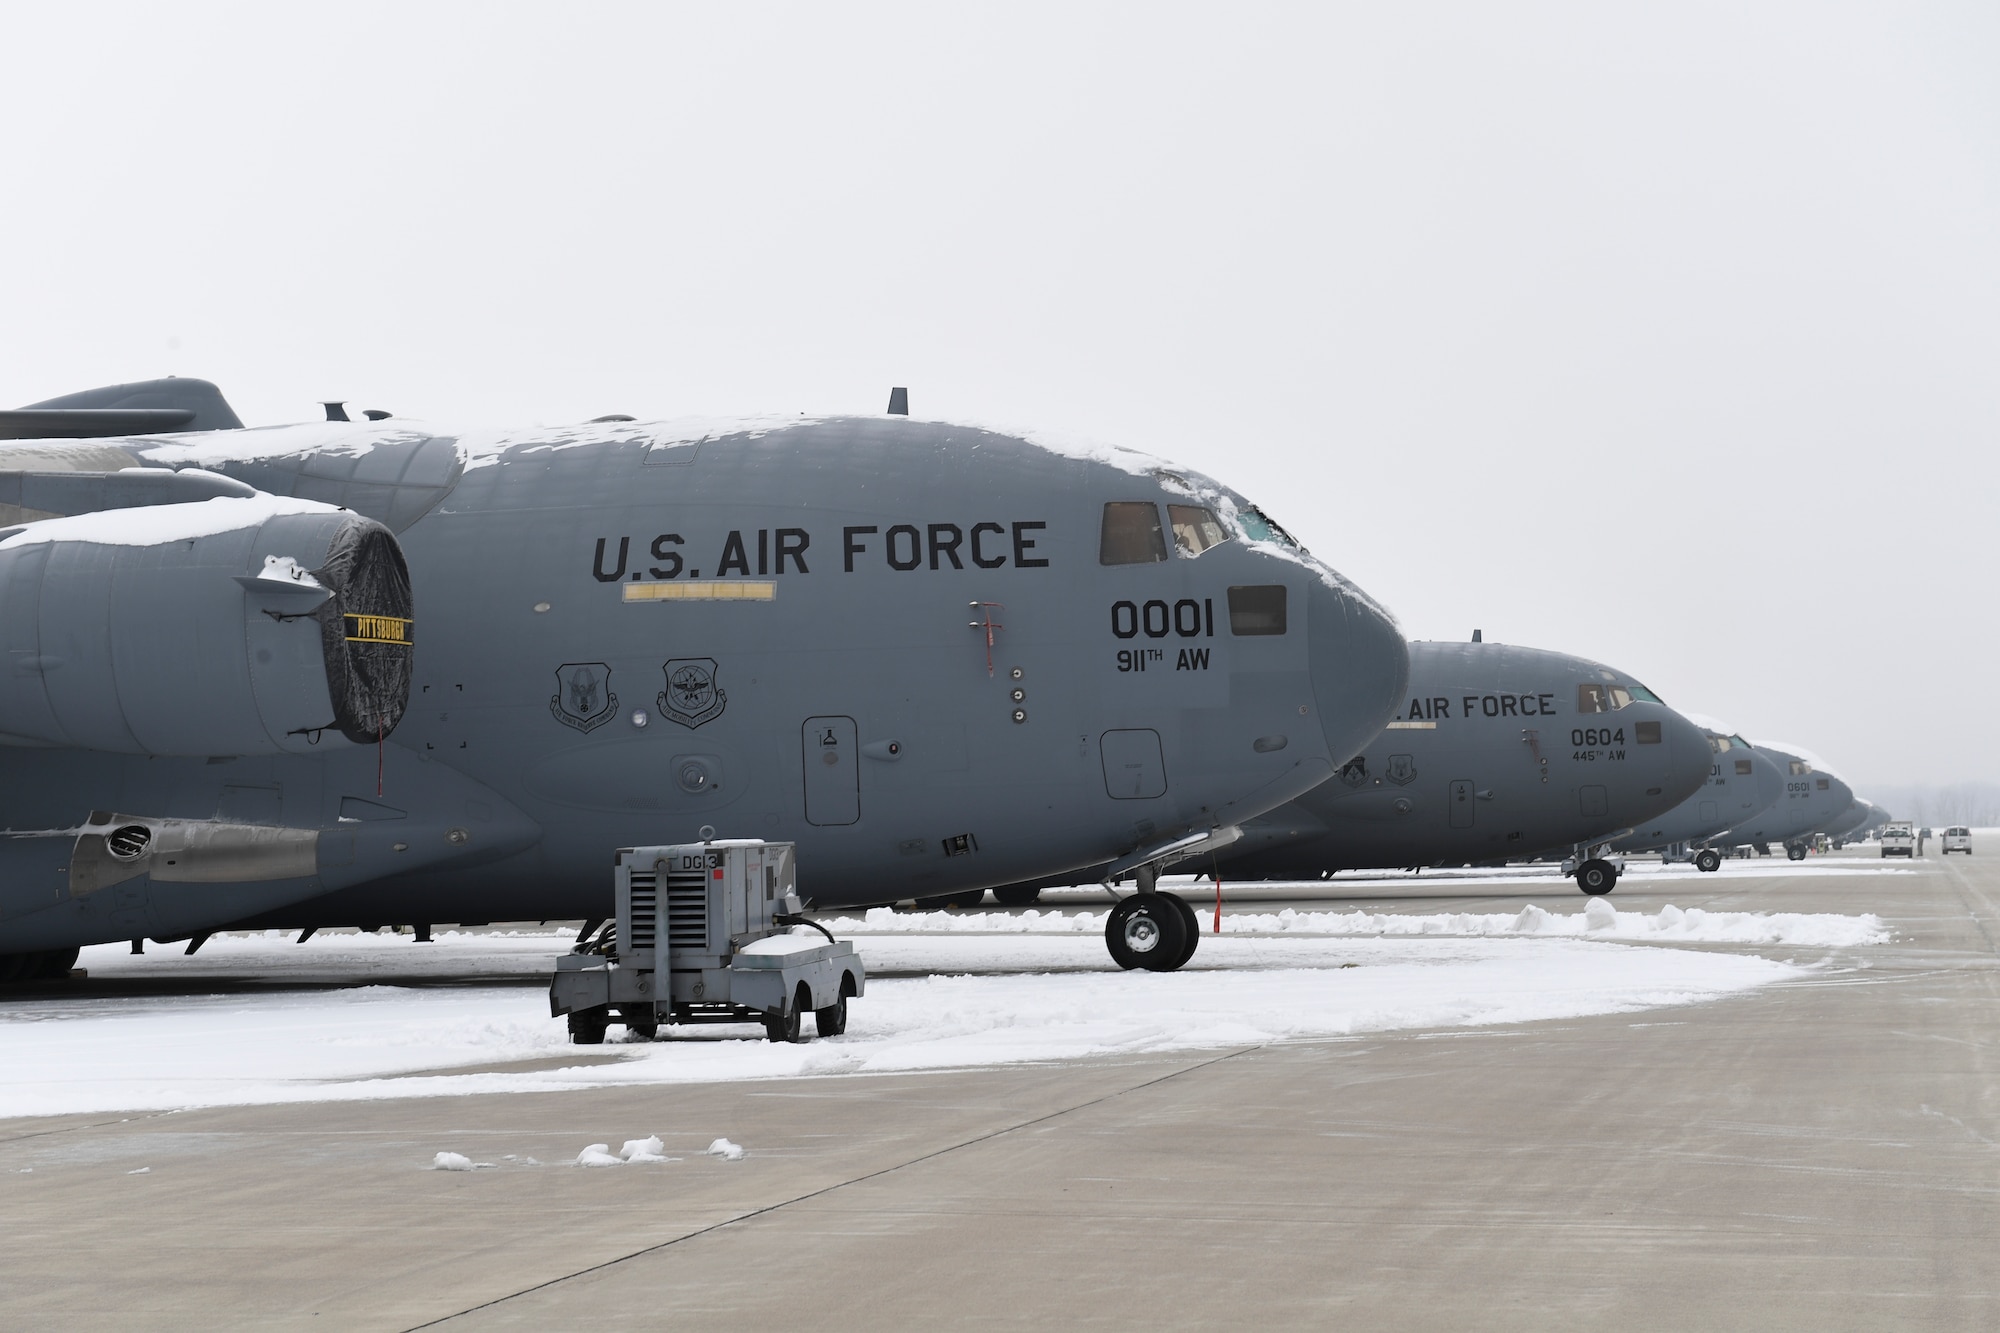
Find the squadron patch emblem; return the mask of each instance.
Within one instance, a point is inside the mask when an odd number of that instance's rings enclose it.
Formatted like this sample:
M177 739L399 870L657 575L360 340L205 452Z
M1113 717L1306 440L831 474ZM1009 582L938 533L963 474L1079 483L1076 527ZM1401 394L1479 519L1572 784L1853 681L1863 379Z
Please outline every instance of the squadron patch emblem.
M1412 756L1407 754L1389 755L1384 775L1389 781L1398 785L1406 786L1417 779L1418 773Z
M716 684L717 662L708 658L671 659L662 665L668 687L657 697L658 708L665 717L689 729L695 729L721 715L726 708L727 696Z
M1365 784L1368 779L1367 766L1365 756L1359 756L1351 760L1340 769L1339 776L1343 783L1351 788L1357 788Z
M608 688L611 671L607 664L599 662L565 664L557 669L558 691L550 700L551 713L559 722L587 734L611 719L618 707L618 698Z

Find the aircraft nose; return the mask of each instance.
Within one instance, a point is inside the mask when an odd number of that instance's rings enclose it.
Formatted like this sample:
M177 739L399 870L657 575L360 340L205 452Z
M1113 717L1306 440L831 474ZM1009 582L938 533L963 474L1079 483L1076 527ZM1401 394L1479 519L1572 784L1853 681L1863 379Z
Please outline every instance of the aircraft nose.
M1663 709L1662 737L1666 744L1667 770L1663 795L1670 799L1670 804L1677 804L1693 796L1707 781L1715 761L1713 749L1703 729L1671 709Z
M1329 572L1308 584L1308 615L1310 667L1315 703L1331 760L1339 765L1361 752L1395 714L1403 700L1409 673L1408 645L1392 617L1366 595Z

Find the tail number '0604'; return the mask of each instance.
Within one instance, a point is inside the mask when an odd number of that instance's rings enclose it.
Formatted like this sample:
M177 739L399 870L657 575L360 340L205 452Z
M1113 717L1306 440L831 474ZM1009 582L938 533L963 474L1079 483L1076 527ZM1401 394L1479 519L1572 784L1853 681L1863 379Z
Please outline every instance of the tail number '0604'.
M1623 749L1607 748L1626 744L1623 728L1573 728L1571 735L1574 761L1595 762L1601 758L1608 761L1623 761L1627 755Z
M1184 598L1172 603L1157 599L1146 601L1142 604L1126 600L1115 602L1111 609L1112 632L1117 639L1128 640L1143 634L1148 638L1159 639L1173 635L1184 638L1214 637L1213 600Z

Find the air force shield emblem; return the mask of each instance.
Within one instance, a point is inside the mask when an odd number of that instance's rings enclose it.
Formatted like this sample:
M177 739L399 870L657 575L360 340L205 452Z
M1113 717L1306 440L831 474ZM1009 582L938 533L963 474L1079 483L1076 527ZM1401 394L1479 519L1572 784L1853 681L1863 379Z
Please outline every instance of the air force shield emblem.
M609 691L610 668L603 662L565 664L557 669L558 690L550 702L551 712L559 722L587 734L611 719L618 707L618 697Z
M668 688L658 696L657 705L665 717L689 729L695 729L721 715L726 707L727 695L716 683L717 664L713 658L670 659L663 666Z
M1396 754L1388 757L1387 765L1384 774L1387 780L1398 785L1405 786L1416 780L1418 774L1413 756L1406 754Z

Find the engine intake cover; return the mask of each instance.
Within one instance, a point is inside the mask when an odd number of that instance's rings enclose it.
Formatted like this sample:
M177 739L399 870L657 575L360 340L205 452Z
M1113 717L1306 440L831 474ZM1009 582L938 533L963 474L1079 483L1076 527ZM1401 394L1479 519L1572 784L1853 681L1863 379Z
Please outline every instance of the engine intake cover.
M412 598L406 562L393 535L379 523L328 505L261 495L49 519L14 529L0 546L0 741L161 756L226 756L308 751L335 735L368 745L393 731L408 702L414 645Z

